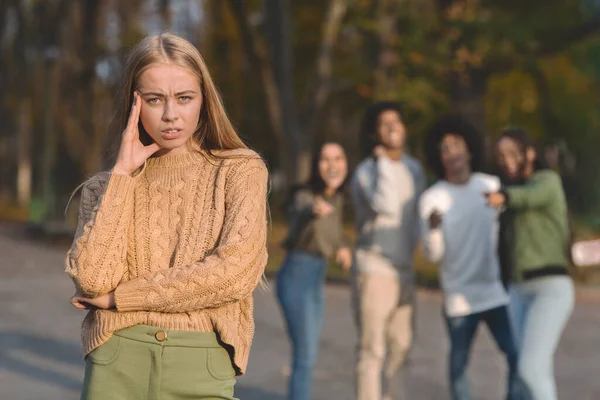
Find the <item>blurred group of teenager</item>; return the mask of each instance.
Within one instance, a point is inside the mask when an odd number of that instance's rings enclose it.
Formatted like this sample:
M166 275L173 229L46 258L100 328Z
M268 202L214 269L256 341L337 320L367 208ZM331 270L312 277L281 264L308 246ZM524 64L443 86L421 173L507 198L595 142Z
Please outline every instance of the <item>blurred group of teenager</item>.
M440 118L428 132L422 145L427 172L418 159L409 153L406 144L407 132L397 103L383 102L371 106L365 114L361 133L369 144L369 155L351 173L343 145L330 141L322 143L315 152L310 179L292 191L286 205L289 228L287 237L283 240L286 256L276 278L276 291L291 344L292 354L289 400L307 400L311 398L312 380L324 318L324 286L328 264L336 262L351 275L352 309L358 333L355 373L355 393L358 400L418 399L418 394L408 393L401 373L414 339L416 285L414 254L419 245L428 260L438 264L443 300L442 317L446 326L450 349L447 359L449 397L454 400L471 400L467 371L472 345L481 322L487 326L506 362L507 370L506 399L553 400L557 399L553 360L560 338L574 306L574 288L568 270L571 236L567 205L560 175L545 166L541 156L525 131L517 127L507 128L500 133L487 157L482 133L460 116L451 115ZM352 204L357 240L352 244L343 234L344 203Z

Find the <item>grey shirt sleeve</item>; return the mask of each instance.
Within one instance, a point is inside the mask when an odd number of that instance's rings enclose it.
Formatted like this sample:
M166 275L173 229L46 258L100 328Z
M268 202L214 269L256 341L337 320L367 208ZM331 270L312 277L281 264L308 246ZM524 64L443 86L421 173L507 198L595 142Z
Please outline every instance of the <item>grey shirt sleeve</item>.
M427 183L426 175L420 163L416 159L411 159L410 169L412 173L414 181L415 196L414 207L414 215L418 217L420 213L419 206L420 198L426 189ZM413 245L413 250L417 245L421 237L422 224L416 223L414 226L412 233Z

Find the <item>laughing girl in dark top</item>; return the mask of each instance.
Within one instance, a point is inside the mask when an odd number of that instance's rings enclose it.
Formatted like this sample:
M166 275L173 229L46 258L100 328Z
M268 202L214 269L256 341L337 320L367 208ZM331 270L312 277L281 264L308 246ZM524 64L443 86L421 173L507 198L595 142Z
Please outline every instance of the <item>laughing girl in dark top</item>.
M345 152L341 145L328 141L315 154L310 181L296 190L291 197L288 207L289 232L284 244L287 254L284 262L277 276L277 296L281 306L292 346L292 373L289 385L289 400L310 400L313 369L316 361L323 316L323 291L326 267L329 259L334 258L347 271L351 266L351 253L342 232L343 196L342 191L347 175L347 161Z

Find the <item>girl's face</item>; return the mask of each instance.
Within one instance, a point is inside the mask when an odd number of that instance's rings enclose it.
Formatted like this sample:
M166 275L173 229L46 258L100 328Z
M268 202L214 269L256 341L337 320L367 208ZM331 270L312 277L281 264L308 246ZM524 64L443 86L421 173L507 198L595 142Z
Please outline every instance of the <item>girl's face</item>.
M163 148L157 154L181 154L189 152L187 144L196 130L199 120L203 99L201 89L197 78L185 68L171 64L156 63L149 66L140 76L137 89L142 99L142 103L140 119L144 128L153 140Z
M337 144L331 143L323 146L322 148L318 165L320 175L328 189L333 190L337 190L343 183L347 175L347 161L345 152L341 146Z
M511 180L518 180L521 176L524 169L525 161L525 156L519 143L513 139L508 137L504 137L498 141L495 149L496 161L505 176Z
M467 144L462 136L450 133L444 136L440 145L441 158L443 167L447 174L459 174L466 170L470 166L471 156Z

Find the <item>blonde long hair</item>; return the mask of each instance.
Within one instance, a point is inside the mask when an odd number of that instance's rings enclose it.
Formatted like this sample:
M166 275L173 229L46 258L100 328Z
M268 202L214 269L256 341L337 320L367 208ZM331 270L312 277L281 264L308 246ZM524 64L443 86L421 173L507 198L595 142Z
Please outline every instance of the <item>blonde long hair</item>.
M185 68L197 78L200 86L203 99L198 125L189 143L190 149L217 158L237 158L237 155L229 155L213 151L221 150L248 149L239 136L228 117L221 98L211 76L204 60L197 48L186 39L170 33L145 37L133 47L126 61L123 76L123 83L119 91L116 110L115 114L111 122L109 131L118 139L113 147L108 162L114 162L119 151L121 134L126 128L133 100L133 92L137 89L140 77L151 64L158 63L170 63ZM138 126L142 143L149 145L152 140L140 121ZM88 178L74 190L69 199L65 208L66 213L73 197L89 180Z
M214 83L204 60L197 48L186 39L170 33L164 33L146 37L133 47L126 61L123 76L123 84L120 90L116 113L111 126L111 132L120 134L126 127L133 100L133 92L138 88L139 80L144 71L155 63L171 63L186 69L198 79L203 99L198 125L189 144L193 150L206 152L214 157L222 157L212 151L217 150L245 149L247 147L241 139L230 121L224 108L222 100ZM149 144L152 140L139 122L140 140L145 144Z
M203 101L198 124L189 144L191 150L200 152L216 158L235 158L239 156L222 154L213 150L225 150L244 149L248 148L239 136L228 117L221 98L208 70L206 63L198 50L193 44L181 37L170 33L163 33L159 35L148 36L135 45L126 60L123 77L124 82L120 90L115 116L111 122L111 133L119 135L126 128L133 100L133 91L137 89L141 74L153 63L170 63L185 68L197 78L200 85ZM145 130L140 121L138 126L142 143L150 144L152 139ZM268 289L268 284L264 272L260 284L262 289ZM65 215L74 194L85 185L86 181L79 186L73 193L66 206ZM267 204L267 217L270 225L271 217L269 208ZM117 145L114 152L115 159L119 149Z

